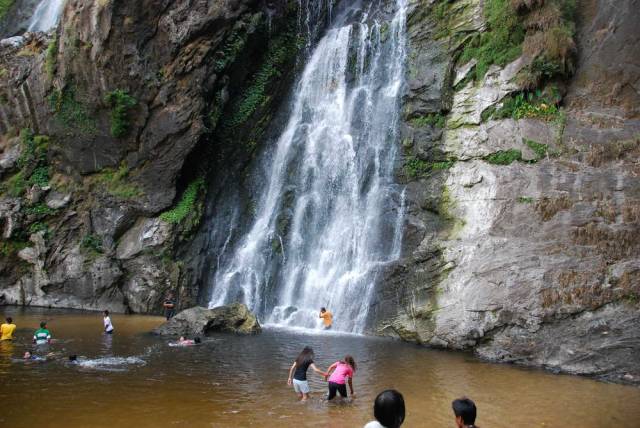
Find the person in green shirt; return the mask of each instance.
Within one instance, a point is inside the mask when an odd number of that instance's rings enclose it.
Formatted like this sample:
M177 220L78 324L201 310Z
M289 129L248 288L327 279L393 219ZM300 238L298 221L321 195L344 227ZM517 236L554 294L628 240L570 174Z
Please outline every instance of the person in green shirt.
M35 331L33 338L34 343L39 345L42 344L50 343L51 337L50 331L47 328L47 324L43 320L40 324L40 328L39 329Z

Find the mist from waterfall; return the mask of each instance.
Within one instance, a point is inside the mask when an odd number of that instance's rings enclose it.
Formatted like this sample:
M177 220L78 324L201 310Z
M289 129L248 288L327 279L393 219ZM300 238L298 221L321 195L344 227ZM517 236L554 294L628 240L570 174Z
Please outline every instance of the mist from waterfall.
M209 307L213 307L235 301L244 302L266 322L290 326L313 328L319 327L318 309L323 305L334 313L334 329L351 332L364 332L371 300L381 270L399 257L404 213L404 194L402 188L394 183L394 167L398 144L399 106L404 77L407 0L397 0L392 20L380 20L370 9L361 11L357 19L338 19L312 50L295 89L286 126L274 146L260 161L254 180L263 193L256 195L254 219L240 237L226 239L212 279Z
M49 31L57 25L65 0L42 0L37 6L29 23L28 31L34 32L37 31Z

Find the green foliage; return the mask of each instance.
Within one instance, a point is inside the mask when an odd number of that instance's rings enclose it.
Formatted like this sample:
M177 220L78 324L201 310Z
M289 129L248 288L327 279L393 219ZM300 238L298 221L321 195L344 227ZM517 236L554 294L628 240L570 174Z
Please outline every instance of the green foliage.
M117 89L110 92L105 96L105 101L111 108L111 133L114 138L122 138L126 136L130 128L130 124L129 111L137 105L137 100L129 95L126 90Z
M505 98L502 103L502 107L494 112L493 117L497 119L510 118L516 119L531 118L541 119L547 121L555 121L560 119L561 112L555 103L556 101L544 96L539 90L534 92L522 92Z
M426 115L411 119L410 122L413 125L417 127L423 127L430 126L438 128L444 128L446 119L445 115L441 113L431 113Z
M49 239L50 235L50 231L49 227L46 223L40 222L35 222L29 226L28 231L29 234L35 234L40 232L44 232L44 235L45 239Z
M45 217L54 213L56 211L50 208L46 204L42 203L39 203L34 205L26 207L24 210L25 214L35 216L39 218Z
M534 202L534 198L525 196L521 196L516 200L520 203L525 204L530 204Z
M63 90L54 89L48 97L49 104L57 120L68 129L74 129L87 134L92 134L96 132L96 128L94 119L90 117L85 107L75 99L75 92L73 88L68 87Z
M177 205L172 209L161 214L160 219L168 223L179 224L192 212L193 212L200 192L204 189L204 180L200 177L188 185Z
M248 121L258 108L266 104L269 100L267 93L267 87L274 80L282 75L281 68L285 66L296 54L300 46L300 44L295 32L287 32L270 41L269 47L262 65L259 70L252 78L251 83L241 94L238 101L232 106L230 116L224 120L223 139L229 139L234 129Z
M23 195L27 187L27 183L24 177L23 171L20 171L8 179L4 185L2 190L7 192L9 196L14 197L19 197Z
M425 176L434 171L445 170L449 169L455 164L455 160L451 159L443 161L437 161L433 162L425 161L415 157L413 157L405 163L405 169L406 175L410 178L415 178Z
M547 154L548 150L548 146L545 144L539 143L535 141L531 140L527 140L525 139L524 141L527 146L536 154L536 160L540 160L544 158Z
M460 59L463 64L474 58L478 61L475 68L476 80L482 79L486 73L490 65L494 64L503 66L519 57L522 52L522 45L525 35L524 29L511 5L509 0L486 0L484 4L484 13L487 26L487 30L466 45Z
M143 192L135 185L127 182L129 173L127 165L123 164L116 170L107 167L95 176L96 182L104 186L107 192L118 198L127 200L142 196Z
M55 73L57 66L57 59L58 47L57 34L55 34L53 38L48 45L46 51L45 64L45 68L48 76L51 78L55 75Z
M4 18L12 6L13 6L14 0L0 0L0 20Z
M509 165L515 161L522 161L522 154L520 150L512 149L504 151L499 151L486 156L484 158L485 161L491 164L498 165Z
M103 253L102 240L98 235L91 234L87 234L82 238L81 243L81 248L86 251L90 253L97 254Z
M49 183L49 169L47 165L47 156L49 140L48 136L34 136L30 129L26 128L21 130L20 137L22 148L20 156L17 161L17 165L20 171L8 179L2 186L2 191L7 193L13 197L19 197L23 195L28 186L37 185L41 187L46 187Z
M23 241L9 240L0 240L0 255L7 257L15 255L21 250L27 247L28 243Z
M239 53L241 52L245 45L247 40L247 32L235 29L227 39L222 49L216 52L216 59L214 62L214 72L218 73L223 71L227 66L234 62Z

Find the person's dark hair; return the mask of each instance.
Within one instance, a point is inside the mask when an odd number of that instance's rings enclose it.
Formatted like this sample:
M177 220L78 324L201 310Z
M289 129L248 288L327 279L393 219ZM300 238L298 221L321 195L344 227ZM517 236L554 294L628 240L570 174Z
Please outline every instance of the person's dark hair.
M73 354L75 355L71 355L68 357L69 361L74 362L72 361L77 361L77 355Z
M315 356L314 355L313 349L310 347L306 346L300 353L296 359L296 365L299 366L303 366L308 363L312 362Z
M346 355L344 358L344 362L348 364L352 367L353 371L356 371L356 363L354 359L351 355Z
M321 312L326 312L326 308L325 307L321 307L321 311L320 309Z
M105 316L109 316L109 311L108 310L104 310L104 314Z
M452 402L452 408L456 417L461 417L465 426L479 428L475 426L476 413L477 413L476 407L473 401L468 398L464 397L463 398L457 399Z
M401 426L405 418L405 405L403 397L401 393L395 390L385 390L376 397L374 404L374 415L378 422L386 428L397 428Z
M47 324L45 321L41 321L40 324L40 328L45 328Z
M198 344L201 343L201 339L199 337L195 337L194 339L194 343Z
M6 320L7 323L11 324L13 320L12 319L11 317L7 317Z

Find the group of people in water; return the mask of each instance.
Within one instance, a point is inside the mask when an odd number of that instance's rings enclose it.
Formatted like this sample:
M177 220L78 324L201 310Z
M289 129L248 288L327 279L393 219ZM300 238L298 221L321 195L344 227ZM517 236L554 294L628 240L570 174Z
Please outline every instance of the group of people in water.
M326 394L326 400L331 401L339 394L341 398L345 399L350 396L355 399L353 380L357 367L355 360L352 355L347 355L341 360L335 362L325 371L316 366L314 350L306 345L297 357L289 369L287 384L292 386L300 401L305 401L309 399L311 391L307 377L309 367L328 382L328 390ZM373 410L375 420L366 424L364 428L398 428L403 424L405 417L405 406L404 399L401 393L392 389L381 392L375 399ZM468 398L464 397L451 402L457 428L479 428L475 425L476 413L476 407L473 401ZM347 384L349 388L349 395L347 392Z

